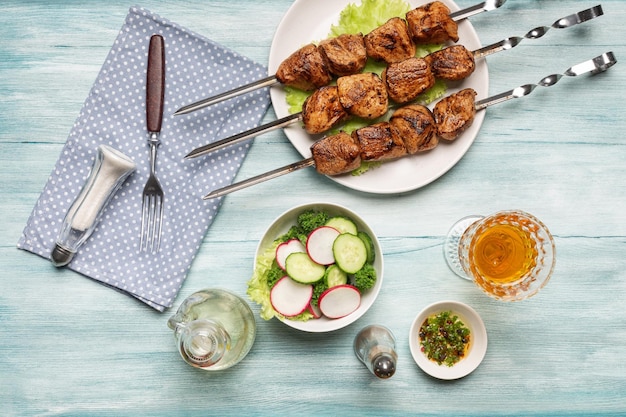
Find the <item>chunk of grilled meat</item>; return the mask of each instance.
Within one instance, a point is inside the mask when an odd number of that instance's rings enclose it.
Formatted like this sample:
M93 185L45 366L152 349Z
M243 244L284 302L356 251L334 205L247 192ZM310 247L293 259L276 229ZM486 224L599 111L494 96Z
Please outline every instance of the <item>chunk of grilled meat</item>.
M413 41L417 44L421 44L444 43L448 41L457 42L459 40L457 23L450 17L450 10L446 5L439 1L435 1L414 9L406 13L406 19L410 35Z
M364 161L378 161L398 158L407 154L407 150L401 138L395 134L389 122L382 122L356 129L352 134L360 146L361 152L361 159Z
M470 88L467 88L444 98L437 103L433 111L437 125L437 132L440 138L448 140L455 140L461 133L472 125L476 113L475 102L476 91Z
M432 72L430 66L425 59L413 57L406 60L396 63L389 64L382 74L382 78L387 90L389 98L398 103L406 103L413 100L420 94L430 88L435 84L435 77Z
M327 131L340 122L346 119L349 115L341 104L339 98L337 86L325 86L314 91L304 102L302 108L302 117L305 129L309 134L317 134Z
M378 61L383 61L387 63L399 62L415 55L416 51L415 45L412 41L406 23L402 18L392 18L382 25L368 33L364 38L367 55L371 58Z
M321 41L318 47L322 55L326 60L330 72L337 76L342 76L354 74L361 72L365 66L368 58L362 34L342 34L337 37L328 39Z
M361 149L355 138L351 135L343 131L337 134L325 137L317 141L310 147L315 164L316 171L321 174L326 175L338 175L347 173L359 167L361 163Z
M388 100L388 95L384 84L379 76L373 73L361 73L342 77L337 79L337 83L339 98L341 104L349 114L369 119L374 119L383 115L387 112Z
M317 46L309 43L292 54L281 63L275 75L279 82L285 85L307 91L311 91L315 89L329 84L332 80L332 76L329 71L326 61L320 52Z
M434 116L430 109L422 105L414 104L404 106L395 111L390 118L389 122L396 133L403 141L408 153L413 154L429 150L434 148L438 145L439 141L437 134L437 128Z
M429 64L433 73L436 78L452 81L462 80L470 76L475 71L475 61L473 53L465 47L461 45L453 45L432 53L428 55L425 59Z

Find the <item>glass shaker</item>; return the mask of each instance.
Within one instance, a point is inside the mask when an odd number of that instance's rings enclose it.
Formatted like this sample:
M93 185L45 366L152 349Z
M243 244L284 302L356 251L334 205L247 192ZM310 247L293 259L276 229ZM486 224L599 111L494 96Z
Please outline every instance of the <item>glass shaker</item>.
M189 365L209 371L215 371L229 368L241 361L249 352L254 342L256 334L256 323L252 311L247 303L240 297L228 291L219 289L204 289L193 294L183 301L176 314L170 317L167 324L174 332L181 356Z
M396 369L397 355L395 351L395 338L392 332L386 327L379 325L369 325L362 329L355 338L354 343L354 350L356 355L375 376L382 379L387 379L393 376Z
M127 177L135 171L135 164L129 157L118 150L106 145L100 145L97 150L97 154L87 179L81 191L68 211L63 221L60 232L50 257L55 266L61 267L70 263L82 244L89 238L96 228L98 222L108 203Z

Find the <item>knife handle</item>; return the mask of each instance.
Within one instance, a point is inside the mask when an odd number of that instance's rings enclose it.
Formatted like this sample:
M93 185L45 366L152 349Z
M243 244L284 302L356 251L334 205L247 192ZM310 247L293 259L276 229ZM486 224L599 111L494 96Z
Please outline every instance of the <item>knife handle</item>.
M147 130L150 132L160 132L162 123L164 101L165 79L165 50L163 37L159 35L153 35L150 40L147 71L146 98L146 108Z

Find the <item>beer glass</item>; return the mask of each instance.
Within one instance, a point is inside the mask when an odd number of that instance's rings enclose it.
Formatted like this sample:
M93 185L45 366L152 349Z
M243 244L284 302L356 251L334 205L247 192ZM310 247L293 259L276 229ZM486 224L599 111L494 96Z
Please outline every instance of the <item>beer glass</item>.
M471 216L463 218L453 225L448 234L444 246L444 254L449 267L460 277L471 280L488 295L501 301L519 301L535 295L549 280L555 266L555 245L552 235L544 224L531 214L518 210L499 211L489 216Z

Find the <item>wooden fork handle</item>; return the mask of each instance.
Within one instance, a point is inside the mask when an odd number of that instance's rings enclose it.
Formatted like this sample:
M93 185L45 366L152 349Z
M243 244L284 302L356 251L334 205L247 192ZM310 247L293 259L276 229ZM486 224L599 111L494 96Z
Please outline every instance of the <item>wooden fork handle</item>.
M150 40L147 71L146 98L146 108L147 130L150 132L160 132L162 123L164 101L165 79L165 55L164 40L162 36L158 35L153 35Z

